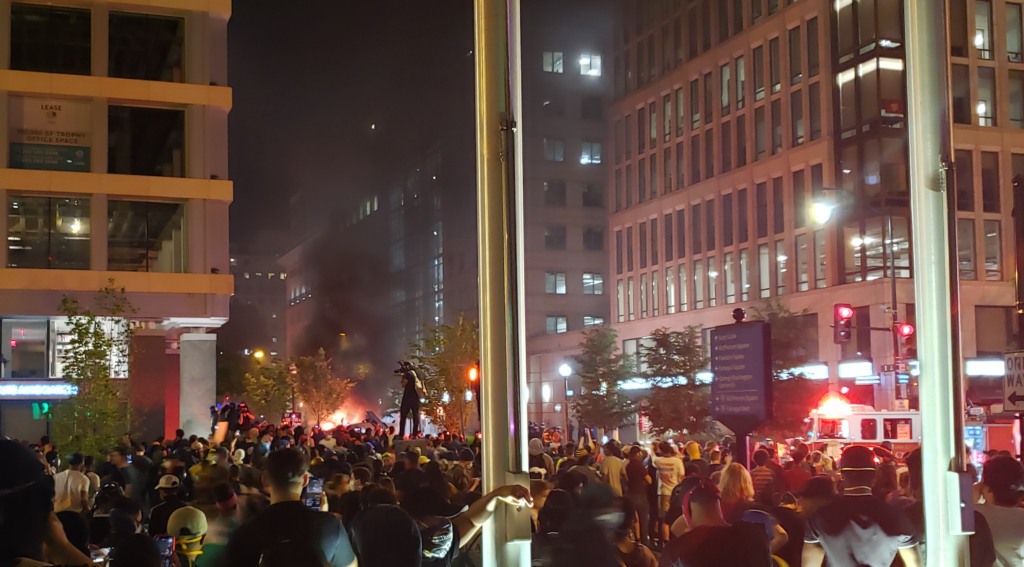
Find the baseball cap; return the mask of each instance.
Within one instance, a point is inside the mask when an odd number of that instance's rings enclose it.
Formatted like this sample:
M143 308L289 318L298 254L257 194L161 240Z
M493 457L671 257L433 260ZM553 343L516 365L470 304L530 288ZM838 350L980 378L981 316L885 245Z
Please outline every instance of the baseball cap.
M199 536L206 534L208 529L208 524L206 516L202 511L194 507L189 506L185 506L173 512L168 520L167 528L168 534L176 537Z
M157 488L164 489L171 489L179 487L180 481L177 476L168 474L161 477L157 486Z
M462 512L466 507L450 504L442 495L432 488L428 487L419 487L402 496L400 506L414 518L430 516L437 516L451 518Z
M464 448L459 451L459 455L458 460L464 462L475 461L475 455L471 449L467 448Z
M240 449L236 449L233 454L233 459L236 464L240 463L244 460L245 454L244 450Z
M426 464L430 462L430 459L426 456L420 456L418 460L419 464L422 465Z

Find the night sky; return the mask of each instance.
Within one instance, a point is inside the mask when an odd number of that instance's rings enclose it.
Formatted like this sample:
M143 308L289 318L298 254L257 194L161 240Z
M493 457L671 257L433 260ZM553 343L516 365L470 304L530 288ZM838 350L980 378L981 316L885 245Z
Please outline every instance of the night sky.
M472 67L472 4L470 0L403 0L384 2L361 2L354 0L304 0L292 2L235 2L229 26L229 79L234 98L229 127L230 174L235 192L230 221L232 242L245 242L260 228L288 228L287 202L294 191L355 195L371 192L428 143L432 132L451 113L452 77Z

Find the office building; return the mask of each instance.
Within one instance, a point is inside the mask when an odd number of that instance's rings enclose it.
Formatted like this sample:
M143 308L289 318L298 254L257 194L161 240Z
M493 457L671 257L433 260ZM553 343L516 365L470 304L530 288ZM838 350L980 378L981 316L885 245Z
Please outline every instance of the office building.
M278 263L288 241L287 231L263 229L257 232L251 241L243 243L233 243L230 248L230 270L235 282L234 293L231 299L231 319L218 333L218 350L247 356L260 351L264 356L285 358L286 332L286 310L288 305L285 282L287 274Z
M69 393L61 379L62 353L67 340L67 324L57 311L63 294L74 295L89 305L94 294L110 280L124 289L137 311L132 318L136 328L132 365L115 378L135 417L134 429L143 439L171 433L180 425L187 433L203 434L209 431L208 407L213 404L215 388L215 335L211 332L227 320L232 286L228 250L228 206L232 199L227 156L227 119L233 99L227 76L226 29L231 12L230 1L183 2L176 0L0 2L0 156L0 198L9 213L0 217L0 233L7 235L0 251L0 315L3 374L0 383L0 433L29 440L46 433L46 421L32 406Z

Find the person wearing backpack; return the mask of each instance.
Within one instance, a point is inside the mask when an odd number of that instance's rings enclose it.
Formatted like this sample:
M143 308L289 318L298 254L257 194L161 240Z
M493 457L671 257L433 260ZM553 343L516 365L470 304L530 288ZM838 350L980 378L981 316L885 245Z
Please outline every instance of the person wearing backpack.
M305 554L311 549L316 550L322 566L339 567L354 567L357 563L349 538L340 520L331 514L310 509L302 501L302 493L309 480L307 455L297 448L287 448L270 453L266 459L264 477L269 490L271 505L256 517L240 526L230 538L224 551L222 565L226 567L255 567L266 564L265 558Z

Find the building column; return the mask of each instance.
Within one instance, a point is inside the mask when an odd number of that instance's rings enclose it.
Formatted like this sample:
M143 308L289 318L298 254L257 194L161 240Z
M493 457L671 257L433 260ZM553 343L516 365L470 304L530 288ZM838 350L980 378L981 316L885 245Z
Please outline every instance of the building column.
M206 249L207 237L206 232L207 202L203 199L189 199L186 203L185 219L186 227L185 241L187 257L186 272L196 274L210 273L207 266Z
M90 173L108 173L108 146L109 130L108 115L108 98L93 98L91 108L90 137Z
M106 194L92 194L90 202L90 271L106 271L108 267L108 243L107 239L108 213L108 200Z
M7 265L8 251L5 238L4 246L0 246L0 269L5 268ZM8 216L5 214L0 215L0 235L4 235L6 236L8 228ZM2 203L4 208L8 208L7 201L7 192L5 188L0 187L0 203ZM6 158L6 152L3 152L5 156ZM1 104L0 108L4 108Z
M106 3L96 3L91 8L91 66L92 76L105 77L109 75L109 9Z
M179 358L180 372L179 427L184 430L186 435L209 436L211 421L209 409L216 402L216 335L211 333L185 333L180 336L180 354Z
M11 0L0 0L0 37L11 38ZM8 69L10 62L10 40L0 42L0 69Z

